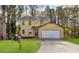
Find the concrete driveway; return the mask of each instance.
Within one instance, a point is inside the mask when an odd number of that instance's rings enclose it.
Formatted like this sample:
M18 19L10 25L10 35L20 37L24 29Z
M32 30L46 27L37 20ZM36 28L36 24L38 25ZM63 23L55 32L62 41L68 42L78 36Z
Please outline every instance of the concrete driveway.
M68 42L61 40L43 40L45 41L41 41L41 46L39 50L38 49L38 53L79 53L79 45L78 45Z

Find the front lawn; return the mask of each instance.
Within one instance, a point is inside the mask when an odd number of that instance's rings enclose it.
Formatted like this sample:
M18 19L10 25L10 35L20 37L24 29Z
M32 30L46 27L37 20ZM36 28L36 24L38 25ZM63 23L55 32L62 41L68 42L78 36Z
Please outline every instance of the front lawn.
M79 44L79 38L67 38L64 40L72 43Z
M22 43L21 46L22 44L22 49L20 51L19 48L18 43L16 41L12 40L6 40L0 41L0 53L32 53L37 52L40 47L40 40L36 39L37 40L33 39L34 40L30 39L24 39L20 42Z

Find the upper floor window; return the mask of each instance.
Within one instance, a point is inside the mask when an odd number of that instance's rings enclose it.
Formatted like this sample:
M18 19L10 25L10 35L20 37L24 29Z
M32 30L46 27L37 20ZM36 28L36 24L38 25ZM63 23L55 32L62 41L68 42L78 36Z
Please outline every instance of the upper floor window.
M23 20L22 24L25 25L24 21Z
M22 30L22 34L25 34L25 30Z
M31 25L31 20L29 20L29 25Z

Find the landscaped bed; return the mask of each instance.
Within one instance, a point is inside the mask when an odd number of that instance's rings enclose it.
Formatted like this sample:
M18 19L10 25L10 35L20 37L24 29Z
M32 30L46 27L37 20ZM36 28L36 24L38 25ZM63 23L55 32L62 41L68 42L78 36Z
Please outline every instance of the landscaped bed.
M64 40L72 43L79 44L79 38L67 38Z
M4 53L12 53L10 52L15 53L32 53L37 52L40 47L40 40L36 39L31 40L33 39L25 39L21 40L22 49L20 51L18 43L16 41L12 40L4 40L0 41L0 54L1 52Z

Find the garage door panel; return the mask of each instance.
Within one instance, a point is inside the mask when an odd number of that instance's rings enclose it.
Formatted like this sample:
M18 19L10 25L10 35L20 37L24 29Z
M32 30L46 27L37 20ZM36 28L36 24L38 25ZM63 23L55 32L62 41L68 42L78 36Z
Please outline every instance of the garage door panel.
M42 31L42 38L60 38L60 31Z

